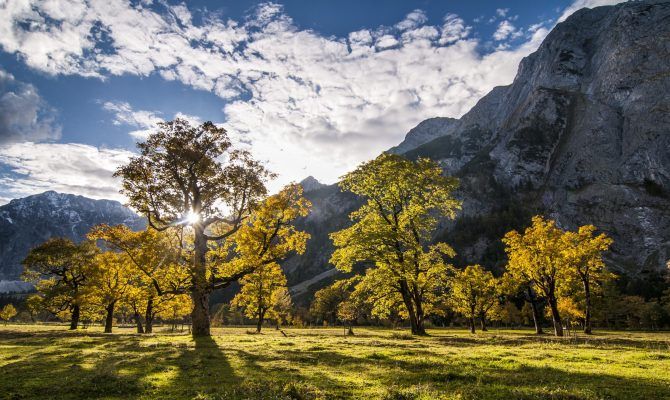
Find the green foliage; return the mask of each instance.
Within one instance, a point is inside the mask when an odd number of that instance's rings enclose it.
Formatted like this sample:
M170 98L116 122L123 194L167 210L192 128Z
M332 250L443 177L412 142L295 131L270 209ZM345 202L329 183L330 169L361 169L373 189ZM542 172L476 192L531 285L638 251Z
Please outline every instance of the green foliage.
M342 189L363 197L366 203L350 215L354 225L330 235L336 247L330 261L341 271L350 271L356 263L366 263L372 265L364 274L368 289L374 291L375 306L379 312L391 312L390 308L382 311L379 304L394 304L400 295L414 334L424 333L423 322L426 316L438 311L437 303L444 285L449 267L443 261L443 257L453 257L454 252L448 245L441 243L430 245L440 216L453 218L461 204L451 196L457 184L456 179L443 176L441 168L435 163L427 159L420 159L414 162L397 155L383 154L376 159L361 165L354 171L344 176L340 183ZM381 299L390 299L383 303Z
M482 267L478 265L468 266L464 269L456 272L448 281L450 290L448 300L449 305L457 312L461 314L469 320L471 325L471 332L475 332L474 322L475 318L481 318L483 328L487 318L491 312L498 303L499 297L499 282L489 271L485 271Z
M23 262L24 268L23 279L35 283L36 288L41 297L40 304L52 313L64 318L68 316L72 317L72 329L76 328L81 314L85 311L95 313L95 310L84 310L84 306L90 306L91 287L89 283L94 266L94 261L99 251L93 242L87 241L77 244L67 239L53 238L32 249ZM91 318L88 314L85 318Z
M17 311L13 304L9 304L5 305L1 310L0 308L0 319L6 322L7 322L12 318L17 315Z

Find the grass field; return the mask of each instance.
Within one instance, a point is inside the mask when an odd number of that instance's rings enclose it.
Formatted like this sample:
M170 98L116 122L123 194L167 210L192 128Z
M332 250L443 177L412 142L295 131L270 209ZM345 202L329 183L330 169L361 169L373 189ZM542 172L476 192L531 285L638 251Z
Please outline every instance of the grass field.
M548 336L536 337L528 331L494 331L475 335L459 330L431 330L428 337L412 338L403 331L358 328L354 337L344 337L342 329L286 329L287 337L270 328L261 335L247 334L244 328L215 329L213 338L193 340L189 335L162 332L149 336L134 335L131 329L119 329L113 334L103 334L99 326L70 333L62 326L31 326L9 325L0 327L0 398L5 399L306 399L356 398L367 399L670 399L670 333L598 333L594 336L559 340Z

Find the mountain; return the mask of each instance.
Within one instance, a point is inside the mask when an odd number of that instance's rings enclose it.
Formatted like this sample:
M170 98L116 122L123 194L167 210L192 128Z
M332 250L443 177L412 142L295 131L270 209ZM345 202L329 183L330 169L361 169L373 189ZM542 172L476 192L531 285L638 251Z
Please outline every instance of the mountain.
M402 154L428 142L452 132L458 125L458 120L453 118L441 117L436 117L430 119L424 120L408 132L404 140L399 145L387 150L390 152L396 154Z
M22 269L21 263L31 248L53 237L66 237L76 241L82 241L91 227L100 223L115 224L124 224L134 229L143 229L145 220L118 202L109 200L95 200L79 196L48 191L40 194L14 200L0 207L0 280L6 280L0 285L0 289L15 287L16 283L6 282L19 280Z
M533 214L543 214L556 220L561 227L572 229L584 224L593 224L616 240L607 255L607 264L614 270L634 277L663 269L670 258L670 74L670 3L666 1L646 1L580 10L555 27L536 52L523 59L512 85L494 88L460 119L434 118L423 122L411 131L404 142L390 151L412 158L427 157L438 161L446 173L460 178L460 186L457 195L463 202L463 208L455 221L444 221L436 240L448 241L457 251L456 264L481 263L492 269L500 268L506 262L500 239L507 230L527 227ZM333 248L326 234L347 225L347 215L360 201L330 185L308 195L316 210L301 223L313 236L305 256L291 260L288 264L301 278L288 280L295 283L333 268L327 262Z
M304 192L307 192L317 190L326 186L328 185L323 184L316 179L312 176L308 176L308 177L304 179L299 183L302 187Z

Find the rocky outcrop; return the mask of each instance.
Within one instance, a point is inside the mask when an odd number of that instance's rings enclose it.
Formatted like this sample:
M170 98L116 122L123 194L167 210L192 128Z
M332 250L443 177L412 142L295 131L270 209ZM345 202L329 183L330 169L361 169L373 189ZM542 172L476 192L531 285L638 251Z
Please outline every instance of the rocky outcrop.
M94 200L85 197L48 191L41 194L13 200L9 203L0 207L0 280L10 281L19 280L22 269L21 263L31 248L53 237L66 237L76 241L82 241L92 226L103 223L113 224L124 224L134 229L143 229L145 220L118 202L109 200ZM3 287L14 287L6 282Z
M440 117L424 120L408 132L404 140L399 145L387 150L390 152L396 154L402 154L415 148L423 144L450 133L456 127L458 120L453 118Z
M404 142L390 151L403 154L410 158L428 157L438 161L447 173L459 177L461 184L458 195L463 201L463 210L455 221L445 221L436 240L446 240L458 251L457 263L481 263L494 269L506 263L500 237L509 229L521 229L529 223L531 214L542 214L555 219L562 227L571 229L584 224L594 224L616 241L607 256L609 268L634 276L646 271L663 269L670 258L670 1L646 1L580 10L555 27L536 52L524 59L512 84L492 90L459 120L436 118L424 121L411 131ZM290 260L305 279L332 268L327 262L332 248L326 234L348 224L346 216L359 203L333 186L317 191L326 194L312 199L316 211L303 222L313 238L302 261Z

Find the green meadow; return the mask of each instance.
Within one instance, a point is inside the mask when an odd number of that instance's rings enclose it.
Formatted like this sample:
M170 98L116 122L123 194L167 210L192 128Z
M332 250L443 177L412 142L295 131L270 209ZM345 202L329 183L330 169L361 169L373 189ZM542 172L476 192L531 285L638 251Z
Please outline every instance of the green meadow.
M118 328L114 334L106 334L97 326L70 332L63 326L31 325L0 325L0 399L417 399L670 399L670 333L598 332L591 336L564 337L536 336L529 331L493 330L473 335L463 330L431 329L426 337L413 337L401 330L356 327L354 336L345 336L342 329L331 328L264 330L262 334L250 334L251 328L216 328L212 337L194 339L186 332L175 332L159 327L154 335L137 335L129 328Z

